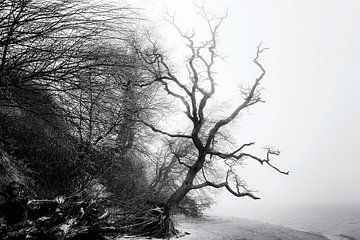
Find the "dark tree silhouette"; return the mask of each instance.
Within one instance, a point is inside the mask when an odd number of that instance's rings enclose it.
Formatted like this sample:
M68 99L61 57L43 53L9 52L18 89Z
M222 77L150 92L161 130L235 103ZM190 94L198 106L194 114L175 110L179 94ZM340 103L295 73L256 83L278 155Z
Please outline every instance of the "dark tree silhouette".
M7 108L8 112L25 111L50 122L49 116L54 116L53 99L70 90L81 88L84 75L91 70L94 75L98 73L101 62L97 61L94 57L97 46L102 46L105 42L114 41L123 37L125 33L130 31L128 23L132 20L133 16L130 7L117 8L103 4L96 4L92 1L82 0L71 1L67 0L46 1L38 0L5 0L0 2L0 107ZM31 108L35 105L42 106L41 110Z
M259 61L260 56L266 49L260 44L257 48L256 55L253 61L259 68L261 72L250 87L242 90L243 101L226 116L219 119L212 119L207 115L209 108L208 101L213 98L216 90L216 82L213 69L217 57L218 31L226 16L217 17L206 12L204 8L200 7L199 12L206 22L211 36L207 41L199 43L195 42L195 32L185 33L175 23L174 15L167 14L167 19L185 41L190 53L186 63L188 71L188 79L184 80L177 77L156 44L152 42L152 49L137 51L147 65L153 79L153 83L161 84L166 93L180 102L185 109L184 113L191 124L191 130L174 133L161 129L154 123L143 121L141 122L153 131L171 139L178 139L192 144L192 150L186 154L179 154L179 152L173 152L173 157L169 164L178 164L186 170L181 182L173 192L166 202L166 207L168 212L177 207L190 191L205 188L203 187L224 188L237 197L249 197L253 199L260 199L253 192L247 188L245 182L236 174L235 167L243 163L245 159L255 160L262 165L267 165L279 173L288 175L288 173L277 168L271 161L271 156L280 155L279 151L270 148L266 149L265 157L257 156L246 151L254 142L242 144L241 146L229 151L224 151L224 140L228 137L223 129L238 118L240 113L254 105L263 102L260 92L260 85L266 73L265 69ZM212 172L220 160L226 167L223 181L219 181L219 177L212 177Z
M91 180L93 175L97 174L107 168L114 158L113 150L123 156L136 139L135 132L137 125L130 116L142 112L152 95L153 86L142 88L131 87L137 82L141 81L141 72L135 54L131 54L129 39L133 34L132 24L137 17L136 13L128 6L118 7L89 0L57 0L53 1L33 0L0 0L0 131L3 141L7 139L16 139L14 146L20 158L25 160L33 171L40 173L37 178L50 192L57 188L48 184L57 184L63 179L63 187L71 187L70 181L78 182L75 187L83 186Z

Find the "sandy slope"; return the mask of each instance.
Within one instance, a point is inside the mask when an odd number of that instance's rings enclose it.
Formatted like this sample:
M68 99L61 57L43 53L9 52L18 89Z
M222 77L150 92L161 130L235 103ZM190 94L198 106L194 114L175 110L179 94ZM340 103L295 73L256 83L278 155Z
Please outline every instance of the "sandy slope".
M178 228L182 231L192 233L184 237L181 239L188 240L192 239L203 240L274 240L321 240L328 239L322 236L304 232L302 232L282 227L244 219L232 218L205 217L204 219L194 219L179 217L177 221L179 225Z
M294 230L280 226L276 226L255 221L238 218L222 217L205 217L201 219L197 219L178 216L176 219L177 228L182 232L186 234L178 240L326 240L326 237L314 234ZM131 238L132 237L123 237L116 240ZM145 239L147 238L133 238L137 240Z

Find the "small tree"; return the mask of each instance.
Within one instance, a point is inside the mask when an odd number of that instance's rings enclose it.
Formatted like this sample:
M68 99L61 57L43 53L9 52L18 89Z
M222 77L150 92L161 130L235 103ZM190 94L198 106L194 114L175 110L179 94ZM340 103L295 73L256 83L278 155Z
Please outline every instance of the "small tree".
M247 188L244 181L240 179L235 170L236 166L242 164L245 159L252 159L263 165L267 165L279 173L287 175L289 173L279 169L271 163L271 156L280 155L279 151L268 148L264 158L247 152L247 148L255 144L251 141L229 151L224 151L224 141L229 137L224 131L227 126L239 117L240 113L252 106L263 101L261 97L260 85L266 71L259 61L260 56L266 49L260 44L257 48L256 55L253 61L261 70L261 74L255 80L251 86L242 90L243 101L226 116L219 119L212 119L206 115L209 108L209 100L213 98L216 90L216 82L213 69L217 56L218 31L226 16L220 17L210 16L203 7L199 7L199 13L206 21L210 34L210 39L201 43L195 42L195 32L185 33L175 24L174 15L167 14L167 20L177 31L186 42L190 53L186 63L188 71L188 80L183 80L178 78L171 69L164 56L153 41L151 50L138 50L139 54L147 65L153 81L151 83L157 83L162 85L165 92L173 98L179 100L185 109L184 113L191 124L191 130L175 133L171 133L162 129L153 123L142 121L142 123L153 131L171 139L182 139L182 141L190 142L192 146L191 157L189 157L189 152L185 155L173 153L174 159L186 172L181 182L166 201L165 211L167 215L186 197L189 192L207 187L224 188L236 197L249 197L253 199L260 199L252 191ZM218 175L212 176L218 162L222 162L226 167L223 181L219 181Z

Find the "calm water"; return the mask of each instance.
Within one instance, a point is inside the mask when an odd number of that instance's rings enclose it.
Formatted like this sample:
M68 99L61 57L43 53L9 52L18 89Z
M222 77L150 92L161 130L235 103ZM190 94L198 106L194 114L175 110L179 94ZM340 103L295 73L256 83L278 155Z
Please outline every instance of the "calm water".
M250 218L266 222L277 225L281 225L295 229L315 233L319 233L326 236L330 239L355 239L360 240L360 207L277 207L275 208L261 209L258 211L246 214L245 218ZM346 238L345 236L353 237L351 238ZM344 236L340 237L340 234Z

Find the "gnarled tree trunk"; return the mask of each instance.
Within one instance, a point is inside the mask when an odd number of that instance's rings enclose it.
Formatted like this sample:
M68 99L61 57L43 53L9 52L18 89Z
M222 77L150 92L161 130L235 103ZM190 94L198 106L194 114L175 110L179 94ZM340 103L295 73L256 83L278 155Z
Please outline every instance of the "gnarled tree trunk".
M200 152L196 162L195 163L195 164L190 167L184 180L182 184L170 197L166 203L166 207L171 214L171 210L172 210L177 207L187 194L193 187L193 183L195 178L197 174L202 168L205 161L206 155L207 154L203 154Z

